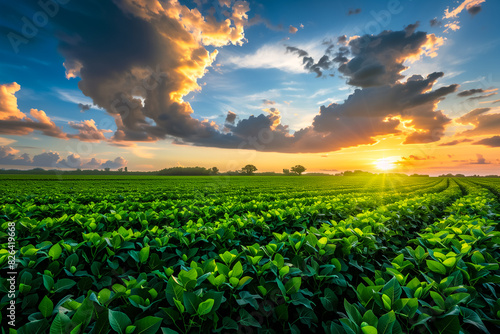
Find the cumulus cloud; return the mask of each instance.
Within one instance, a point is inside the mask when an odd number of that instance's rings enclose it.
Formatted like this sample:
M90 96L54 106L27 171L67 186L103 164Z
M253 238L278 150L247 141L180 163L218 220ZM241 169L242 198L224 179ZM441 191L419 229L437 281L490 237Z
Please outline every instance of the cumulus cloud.
M298 31L298 28L295 27L291 25L289 27L289 33L294 34Z
M35 155L31 158L29 154L25 153L19 156L19 151L7 146L0 146L0 165L5 166L23 166L36 167L74 169L81 168L102 169L106 168L115 169L125 166L127 162L124 158L118 157L113 160L105 160L94 158L84 161L76 154L71 154L64 158L57 152L51 151Z
M16 93L21 89L20 85L15 82L13 83L0 85L0 134L15 135L26 135L31 133L35 130L41 131L45 135L58 138L67 138L65 133L48 117L44 111L36 109L30 109L30 117L29 117L18 109Z
M60 32L59 49L63 56L68 70L75 64L81 64L79 87L85 95L91 97L94 104L104 109L114 117L118 128L113 137L112 141L153 141L171 136L185 138L208 136L214 129L209 125L191 117L192 107L182 99L186 94L201 89L196 80L202 77L217 55L217 50L209 52L204 46L219 47L230 44L239 45L245 43L244 28L247 23L248 2L235 0L230 8L225 7L230 16L219 22L212 14L203 15L198 8L191 9L176 1L162 2L154 0L128 0L119 2L87 1L72 5L72 10L53 18ZM65 34L79 37L74 39L65 38ZM92 15L97 12L106 14L100 16Z
M276 102L271 100L265 99L262 100L262 101L264 105L275 105L276 103Z
M339 71L343 74L348 77L348 84L363 87L375 86L388 84L392 84L405 77L399 73L408 68L404 65L404 61L413 61L418 59L422 56L434 57L438 48L444 43L444 39L424 32L414 32L408 36L408 31L384 31L377 35L366 35L353 39L349 43L350 51L353 57L347 62L343 64L339 67Z
M68 123L71 128L78 130L78 134L68 134L67 137L77 139L81 141L92 142L97 142L109 140L105 137L104 133L109 133L113 132L112 130L98 129L93 119L89 120L85 120L81 122L70 122Z
M229 112L222 130L214 123L193 118L191 105L182 98L189 93L201 89L197 82L212 64L217 54L217 48L228 44L239 45L245 42L244 28L248 23L248 3L241 1L231 2L232 7L223 6L228 12L225 20L219 21L209 13L204 15L196 8L192 10L176 1L162 2L155 0L126 0L117 5L113 2L89 1L72 4L72 10L53 18L63 37L65 32L79 38L60 38L60 50L69 69L72 64L81 64L79 87L86 96L92 98L94 104L104 109L115 118L117 129L111 140L118 145L140 141L153 141L168 138L179 144L227 148L238 148L276 152L326 152L359 145L376 143L378 136L403 135L405 144L426 143L440 140L450 120L436 106L447 95L456 91L457 85L444 86L433 90L433 86L444 73L432 73L426 77L414 76L402 83L404 63L413 61L422 56L434 56L443 39L424 32L385 31L375 36L367 35L353 38L334 55L332 43L317 61L301 48L288 47L288 57L300 57L305 69L319 76L340 63L339 70L351 85L360 87L342 103L321 107L312 124L296 131L281 123L281 113L275 108L264 109L265 113L236 121L235 113ZM74 126L82 138L102 138L103 134L87 123ZM269 68L283 63L287 56L282 46ZM246 67L253 62L241 57L235 62L247 62ZM100 16L85 14L97 12L107 14ZM333 60L336 56L345 57L338 61ZM265 67L261 61L254 67Z

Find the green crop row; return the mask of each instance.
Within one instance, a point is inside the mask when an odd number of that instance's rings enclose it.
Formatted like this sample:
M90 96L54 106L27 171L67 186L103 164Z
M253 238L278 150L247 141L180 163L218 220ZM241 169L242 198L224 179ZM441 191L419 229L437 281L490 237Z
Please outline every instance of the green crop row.
M48 183L32 181L40 193L22 201L11 195L1 208L0 222L3 232L12 221L16 224L17 240L18 278L16 294L18 333L182 333L250 331L266 333L298 333L307 331L319 333L493 333L500 328L499 273L499 205L494 191L467 180L433 179L403 182L399 178L372 180L363 188L354 180L351 193L343 193L351 181L347 177L324 182L347 183L336 193L326 186L319 191L313 189L324 178L318 177L310 185L305 177L291 185L276 178L271 201L269 193L255 199L223 189L221 193L194 199L135 200L141 187L148 193L147 185L133 184L138 190L120 199L89 202L74 196L71 202L57 202L57 198L67 198L74 190L60 185L49 191ZM260 186L246 180L236 189L258 194ZM175 187L187 190L210 178L201 178ZM8 267L8 251L1 249L0 268ZM9 302L7 295L0 300L2 314ZM1 278L3 289L7 291L8 281ZM163 184L166 194L172 185ZM0 231L2 241L8 235ZM379 184L391 184L394 189Z

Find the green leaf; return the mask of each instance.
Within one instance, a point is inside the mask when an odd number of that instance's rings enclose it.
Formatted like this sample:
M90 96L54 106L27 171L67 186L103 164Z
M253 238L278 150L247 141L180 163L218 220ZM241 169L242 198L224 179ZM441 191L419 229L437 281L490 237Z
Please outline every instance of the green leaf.
M443 310L447 309L446 308L445 306L445 302L444 300L440 294L433 291L430 291L430 294L435 303Z
M38 308L44 317L47 318L52 315L54 305L52 301L46 296L44 296L44 297L38 306Z
M286 282L285 286L285 290L287 294L292 294L298 292L300 288L301 284L301 277L293 277Z
M243 273L243 269L242 265L240 261L238 261L234 266L231 272L230 273L230 277L234 277L239 278Z
M51 276L45 275L43 275L43 283L46 289L50 292L52 289L54 285L54 280Z
M345 298L344 301L344 306L347 315L350 320L357 325L360 325L362 321L362 317L359 311L356 307L355 305L351 305Z
M401 285L399 283L396 277L393 277L390 281L385 284L381 292L389 297L391 301L391 303L393 303L398 299L400 298L402 291Z
M361 328L361 329L363 333L364 334L378 334L377 328L376 328L372 326L365 326Z
M378 333L383 334L388 333L388 334L392 332L392 329L396 320L396 317L394 311L391 311L380 317L378 323L377 327Z
M150 252L150 246L145 246L147 247L143 247L139 252L139 259L141 263L146 263L147 259L148 260Z
M476 327L482 331L486 333L489 333L483 322L477 313L470 309L464 307L460 307L460 311L463 317L463 321Z
M250 326L254 327L261 328L261 326L259 322L249 313L244 309L240 309L239 312L240 318L239 322L244 326Z
M54 286L54 292L56 292L56 293L64 290L72 288L76 283L75 281L71 279L66 279L64 278L57 281Z
M185 307L187 312L191 314L196 314L200 303L200 297L194 293L192 292L184 292L183 297L183 303Z
M207 299L206 301L202 302L198 305L197 314L200 316L207 314L211 311L214 305L214 299Z
M71 325L71 321L69 317L63 313L57 313L57 314L52 323L50 327L50 334L66 334L70 331Z
M161 326L162 318L152 316L148 316L146 317L136 321L133 326L136 326L136 331L135 329L134 334L156 334Z
M431 271L442 274L446 274L446 267L442 264L436 261L430 260L426 260L427 266Z
M259 305L257 301L257 299L262 299L262 297L256 294L257 295L252 295L250 292L246 291L241 291L239 294L241 298L236 300L239 306L244 306L248 304L249 304L257 310L259 309Z
M52 259L52 260L56 260L60 257L62 253L62 249L59 243L57 243L52 246L49 251L48 254Z
M438 334L454 334L459 333L459 332L461 328L459 319L458 315L451 315L443 318L436 319L435 325L438 330Z
M124 334L125 332L126 327L132 324L132 323L129 317L124 313L119 311L115 311L109 310L108 313L108 317L110 325L112 329L121 334Z

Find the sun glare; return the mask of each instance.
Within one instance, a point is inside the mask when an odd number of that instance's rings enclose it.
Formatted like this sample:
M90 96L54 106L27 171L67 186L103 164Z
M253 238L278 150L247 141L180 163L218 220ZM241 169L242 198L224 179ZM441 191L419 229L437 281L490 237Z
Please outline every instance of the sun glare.
M382 158L384 159L379 159L374 162L375 167L380 170L383 171L387 171L391 170L395 168L395 165L393 161L387 158Z

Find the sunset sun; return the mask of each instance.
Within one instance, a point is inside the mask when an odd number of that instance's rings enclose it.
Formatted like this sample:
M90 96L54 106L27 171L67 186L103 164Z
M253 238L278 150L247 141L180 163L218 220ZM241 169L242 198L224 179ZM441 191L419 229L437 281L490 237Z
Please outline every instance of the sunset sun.
M374 164L377 169L381 171L388 171L394 169L395 167L394 161L388 158L383 158L375 161Z

